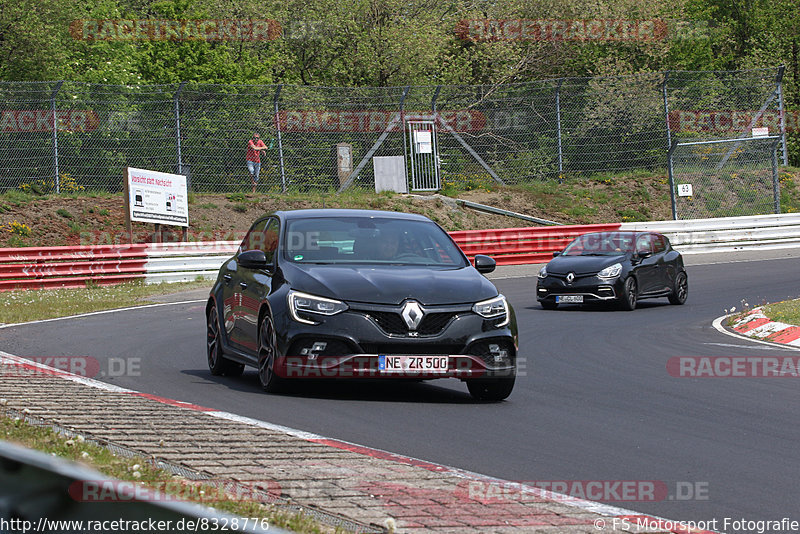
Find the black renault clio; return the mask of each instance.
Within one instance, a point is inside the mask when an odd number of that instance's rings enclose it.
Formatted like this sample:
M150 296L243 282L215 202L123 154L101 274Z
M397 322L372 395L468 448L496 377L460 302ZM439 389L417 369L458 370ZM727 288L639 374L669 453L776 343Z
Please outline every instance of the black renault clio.
M490 257L477 255L474 267L446 232L425 216L392 212L324 209L316 210L280 211L258 219L248 231L236 254L222 265L207 304L207 360L212 374L239 375L247 364L257 368L262 389L272 392L285 388L292 379L331 378L428 379L454 377L464 381L474 398L498 401L510 396L516 377L517 331L514 313L506 299L483 274L493 271L496 263Z
M554 309L560 304L580 304L602 301L616 302L624 310L634 310L639 299L667 297L672 304L684 304L688 295L688 279L681 254L671 246L666 236L653 232L611 231L584 234L576 238L562 251L554 254L555 258L539 271L537 284L536 297L544 309Z

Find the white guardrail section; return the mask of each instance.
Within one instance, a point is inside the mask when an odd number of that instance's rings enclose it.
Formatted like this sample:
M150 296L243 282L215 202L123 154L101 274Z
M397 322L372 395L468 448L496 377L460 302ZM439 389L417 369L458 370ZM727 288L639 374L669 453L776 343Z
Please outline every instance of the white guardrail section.
M800 248L800 214L778 214L743 217L626 223L622 223L620 230L653 231L665 234L675 248L684 254L692 254L763 249ZM212 242L199 242L152 244L147 248L148 260L145 266L147 283L190 281L200 278L215 279L222 264L234 254L240 241L216 241Z
M211 280L215 279L222 264L234 254L238 248L240 241L214 241L212 242L197 242L153 244L147 247L148 260L145 266L146 275L145 279L147 283L192 281L199 278Z
M626 223L621 224L621 230L651 231L662 233L668 237L672 245L683 254L693 254L719 252L732 252L746 250L763 250L787 248L800 248L800 214L790 213L741 217Z

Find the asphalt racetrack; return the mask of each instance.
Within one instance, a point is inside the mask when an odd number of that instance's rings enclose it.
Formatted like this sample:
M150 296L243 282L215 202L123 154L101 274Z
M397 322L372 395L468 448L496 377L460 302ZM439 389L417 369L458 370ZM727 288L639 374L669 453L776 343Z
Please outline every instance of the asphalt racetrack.
M670 306L666 298L642 301L635 312L565 307L545 312L535 301L535 278L507 278L494 281L515 307L520 328L520 362L524 366L512 396L503 403L474 403L462 382L452 379L422 383L314 382L301 384L291 396L262 394L252 368L239 378L211 377L206 365L204 303L176 304L0 329L0 349L21 356L90 356L99 359L101 369L109 369L109 357L128 366L120 376L106 376L99 379L142 392L172 398L513 481L662 481L670 494L658 502L626 501L608 504L681 521L731 518L753 520L800 519L797 495L799 472L798 378L682 378L669 376L666 361L677 356L796 356L797 352L724 335L712 327L712 321L744 299L752 305L799 296L800 258L688 266L690 290L686 306Z

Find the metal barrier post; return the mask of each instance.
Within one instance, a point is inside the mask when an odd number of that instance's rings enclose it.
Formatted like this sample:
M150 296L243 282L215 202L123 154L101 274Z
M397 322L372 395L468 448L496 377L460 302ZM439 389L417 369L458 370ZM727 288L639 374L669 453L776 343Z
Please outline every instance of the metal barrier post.
M788 166L788 157L786 141L786 127L785 114L784 99L782 87L782 80L785 68L782 64L779 68L776 78L778 97L778 105L780 124L780 130L782 150L782 163L784 166Z
M179 96L187 81L182 81L179 86L175 94L174 101L176 128L177 165L177 174L183 174L182 169L181 134L180 111ZM188 187L191 184L187 184Z
M670 123L669 122L669 111L667 89L667 85L670 73L670 71L666 71L662 85L663 104L665 117L667 140L667 144L668 148L672 146Z
M54 177L56 194L60 194L60 179L58 155L58 122L56 112L56 96L65 81L62 80L57 83L55 88L51 95L52 130L53 138L54 162Z
M772 170L773 184L774 206L774 212L777 214L781 213L780 198L780 188L778 172L777 151L777 146L780 141L780 138L775 140L772 146ZM786 139L783 135L782 138Z
M563 166L562 141L561 124L560 99L560 90L564 80L564 78L560 78L556 87L555 102L556 107L557 129L558 157L559 183L563 183L563 176L562 178Z
M280 83L276 88L274 99L274 110L277 133L278 148L279 156L279 164L281 180L282 192L286 194L286 185L284 161L283 149L282 145L281 126L279 112L279 106L278 102L282 87Z
M677 214L676 197L676 188L674 180L673 167L673 162L672 157L675 149L677 148L678 144L677 139L671 143L671 144L668 150L668 177L670 192L672 216L673 220L678 220Z

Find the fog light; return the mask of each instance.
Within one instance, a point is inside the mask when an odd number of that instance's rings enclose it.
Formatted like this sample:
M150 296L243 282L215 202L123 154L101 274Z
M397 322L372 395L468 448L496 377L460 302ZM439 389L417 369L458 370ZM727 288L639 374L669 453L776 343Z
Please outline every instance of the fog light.
M327 346L327 342L314 342L310 348L303 348L301 351L301 355L308 356L308 360L314 360L324 351Z
M508 351L504 349L501 349L500 345L496 344L490 344L488 348L493 357L494 363L501 363L505 362L508 358Z

